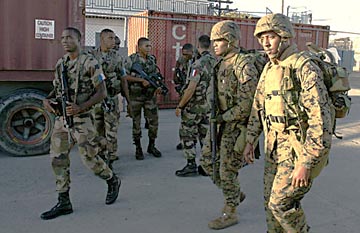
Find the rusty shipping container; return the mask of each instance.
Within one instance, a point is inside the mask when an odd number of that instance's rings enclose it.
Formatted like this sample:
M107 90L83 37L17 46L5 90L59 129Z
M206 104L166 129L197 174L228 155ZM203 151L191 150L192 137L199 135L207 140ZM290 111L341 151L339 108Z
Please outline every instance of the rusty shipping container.
M41 100L47 95L51 87L55 63L64 53L60 42L62 30L68 26L77 27L84 36L85 28L85 16L83 15L85 4L85 0L33 0L29 1L19 0L0 0L0 7L0 122L0 145L2 149L14 155L21 156L40 154L48 152L50 136L54 118L43 109Z
M224 19L230 19L235 21L240 25L241 31L241 38L240 45L245 48L250 49L259 49L261 48L253 34L258 18L245 19L235 18L229 18L205 15L197 15L173 13L150 11L145 11L134 16L129 19L128 38L128 50L130 54L135 52L137 41L139 37L147 37L152 41L153 47L153 53L156 57L160 69L165 78L165 81L170 90L169 94L164 97L159 97L160 108L170 108L176 106L179 97L174 87L172 80L174 73L174 68L176 61L180 54L182 45L186 43L191 43L195 45L198 37L204 34L210 35L211 27L217 22ZM306 49L306 42L313 42L326 49L328 45L330 27L326 26L303 24L294 24L296 35L294 40L300 49Z

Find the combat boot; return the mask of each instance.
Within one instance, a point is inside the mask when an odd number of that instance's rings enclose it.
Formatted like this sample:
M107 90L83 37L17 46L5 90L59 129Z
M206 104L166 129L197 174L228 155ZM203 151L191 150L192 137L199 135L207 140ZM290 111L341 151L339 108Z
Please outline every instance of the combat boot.
M147 152L151 154L155 157L161 157L162 155L160 151L155 147L155 139L149 139L149 144L147 150Z
M201 165L199 165L198 168L198 173L203 176L208 176L208 174L207 173Z
M177 150L183 150L183 144L180 142L176 147Z
M195 163L195 159L190 159L192 160L188 160L187 164L183 169L179 170L178 169L175 173L176 176L183 177L197 176L198 175L196 161Z
M219 217L209 222L208 226L209 228L217 230L222 229L229 227L238 223L238 220L236 211L236 207L225 205L222 212L222 216Z
M54 219L55 218L62 215L66 215L71 213L73 212L72 205L69 198L69 191L63 193L59 193L58 198L58 203L51 209L41 214L41 219L46 220Z
M109 205L115 202L118 196L120 187L121 185L121 181L114 173L112 178L108 180L107 179L108 189L106 199L106 204Z
M136 147L136 152L135 156L137 160L144 160L144 156L141 145L140 139L136 139L134 142L134 143Z
M239 201L241 203L245 200L246 196L247 195L243 192L240 192Z

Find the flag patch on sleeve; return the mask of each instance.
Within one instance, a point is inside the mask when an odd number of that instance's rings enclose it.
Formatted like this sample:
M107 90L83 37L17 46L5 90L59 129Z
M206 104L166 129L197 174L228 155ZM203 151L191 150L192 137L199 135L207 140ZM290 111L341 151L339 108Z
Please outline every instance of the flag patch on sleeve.
M98 79L100 83L101 82L105 80L107 78L103 75L105 74L103 74L102 73L98 75Z
M191 76L194 77L198 74L198 71L195 69L193 69L191 73Z

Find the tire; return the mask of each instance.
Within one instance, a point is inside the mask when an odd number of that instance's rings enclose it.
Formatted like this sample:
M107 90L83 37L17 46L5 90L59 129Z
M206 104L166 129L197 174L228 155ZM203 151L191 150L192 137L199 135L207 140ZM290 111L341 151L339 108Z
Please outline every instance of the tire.
M42 100L46 97L46 93L33 89L20 89L11 94L0 104L0 145L3 150L9 153L13 156L20 156L18 157L46 154L49 152L51 135L54 124L54 116L46 111L43 107Z

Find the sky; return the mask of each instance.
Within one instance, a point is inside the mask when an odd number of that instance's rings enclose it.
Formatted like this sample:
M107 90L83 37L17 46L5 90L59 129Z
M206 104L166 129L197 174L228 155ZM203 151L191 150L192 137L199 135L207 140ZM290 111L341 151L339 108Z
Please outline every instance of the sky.
M282 2L284 2L284 14L286 14L288 6L291 13L293 11L301 12L306 11L311 12L313 16L313 20L312 24L319 25L329 25L331 31L342 31L356 33L354 36L360 37L360 15L359 0L353 0L328 1L320 0L258 0L231 0L234 2L230 6L230 8L238 8L239 11L260 12L265 12L267 7L274 13L282 13ZM334 2L336 3L329 3Z

